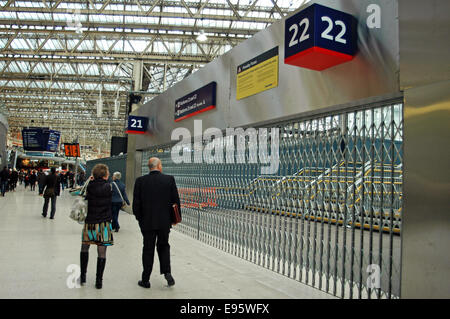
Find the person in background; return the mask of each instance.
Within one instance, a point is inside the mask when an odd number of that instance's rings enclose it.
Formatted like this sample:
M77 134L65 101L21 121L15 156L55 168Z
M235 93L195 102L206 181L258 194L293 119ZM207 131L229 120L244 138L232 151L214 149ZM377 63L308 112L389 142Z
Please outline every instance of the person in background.
M149 174L137 178L135 182L133 198L133 212L139 224L143 238L143 244L142 261L143 265L142 280L138 281L138 285L144 288L150 288L150 284L149 279L152 271L154 255L155 245L156 244L160 265L160 273L164 275L169 286L173 286L175 282L171 274L169 235L173 220L172 218L173 204L177 204L181 209L179 196L174 177L162 173L162 163L157 157L149 159L148 164L150 170Z
M130 205L130 203L126 193L125 186L120 180L121 178L121 172L114 172L112 180L112 218L112 228L117 232L119 231L120 227L118 220L120 210L125 201L126 205Z
M60 177L62 189L64 192L64 188L67 188L66 182L67 178L66 174L62 173L61 172Z
M9 172L7 168L5 166L2 171L0 173L0 183L1 195L4 197L7 190L9 177Z
M30 181L30 187L31 191L35 191L36 181L37 181L37 177L35 173L35 171L31 171L30 178L29 183Z
M80 172L79 173L77 178L78 180L77 182L79 186L85 185L84 184L86 180L85 175L86 174L82 171Z
M30 176L28 171L25 171L24 178L24 184L25 190L29 184Z
M17 170L15 168L12 172L12 190L15 191L15 189L16 189L19 176L19 174Z
M68 183L70 188L74 188L74 176L73 172L69 172L68 175Z
M19 179L20 185L22 185L24 178L24 173L22 169L19 173Z
M88 202L87 214L84 227L82 231L82 242L80 256L80 266L81 270L80 279L80 285L86 284L86 277L89 254L89 247L93 244L97 245L97 251L98 255L97 259L96 288L101 290L104 270L106 262L106 248L114 244L111 224L112 216L111 212L112 198L112 185L108 182L109 174L108 166L101 164L96 164L92 171L93 178L88 184L86 192L86 198Z
M51 208L50 219L54 219L56 211L56 200L60 193L60 181L55 168L51 168L51 171L50 175L45 176L43 191L38 194L43 196L45 201L44 202L42 217L46 218L47 214L49 201L51 200Z
M43 169L39 169L39 170L37 174L38 191L40 195L41 194L43 190L45 178L46 175L45 174L42 170Z
M13 191L13 170L11 169L9 169L9 173L8 184L7 191L9 191L9 192Z

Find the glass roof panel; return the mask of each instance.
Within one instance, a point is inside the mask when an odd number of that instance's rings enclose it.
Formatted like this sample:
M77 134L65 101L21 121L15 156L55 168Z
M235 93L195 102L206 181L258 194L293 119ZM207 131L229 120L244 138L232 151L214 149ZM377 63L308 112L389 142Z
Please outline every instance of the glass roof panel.
M143 60L149 72L145 74L149 92L157 94L196 71L218 55L223 54L242 41L258 31L265 28L280 17L279 10L285 15L308 1L298 0L212 0L184 0L189 10L178 0L166 0L153 7L153 0L112 0L108 2L101 0L64 0L58 1L24 0L12 1L0 0L0 19L4 20L0 37L0 71L12 77L0 80L0 98L16 96L33 99L33 105L10 104L9 109L22 109L31 119L34 105L47 114L49 103L60 109L56 113L63 112L60 106L64 104L64 113L69 110L86 121L96 117L95 102L101 87L105 101L104 115L109 113L119 87L122 118L115 121L122 125L126 110L126 95L131 86L134 60ZM195 39L202 29L209 39L199 47ZM99 138L104 138L104 129L90 130L97 133ZM144 100L150 100L154 95L147 94ZM82 114L80 101L85 102ZM164 63L168 71L164 77ZM51 103L47 96L55 96ZM25 123L29 118L24 118L20 123Z

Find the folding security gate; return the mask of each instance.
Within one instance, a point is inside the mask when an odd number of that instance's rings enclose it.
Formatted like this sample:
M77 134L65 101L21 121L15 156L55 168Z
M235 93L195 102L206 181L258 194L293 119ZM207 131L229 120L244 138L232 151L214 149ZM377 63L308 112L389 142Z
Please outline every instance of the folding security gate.
M172 160L171 151L174 144L154 147L144 152L142 174L148 173L147 160L155 155L163 161L163 172L175 176L182 203L183 222L175 229L220 249L341 298L400 298L402 207L403 106L401 101L390 101L383 104L361 106L352 110L266 125L267 128L279 128L279 169L275 175L261 175L262 164L251 160L252 148L260 145L245 144L245 162L236 158L241 155L234 151L235 163L189 163L177 164ZM236 145L236 139L230 139Z

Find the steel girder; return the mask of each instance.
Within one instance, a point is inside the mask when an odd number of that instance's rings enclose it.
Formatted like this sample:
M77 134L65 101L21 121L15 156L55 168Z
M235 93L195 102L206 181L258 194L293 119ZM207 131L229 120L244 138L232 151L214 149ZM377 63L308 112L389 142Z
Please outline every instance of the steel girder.
M96 142L101 135L116 133L122 135L125 122L127 94L133 87L133 65L136 60L144 61L143 73L146 93L141 93L146 101L182 79L294 9L285 7L285 2L272 0L270 4L261 0L239 1L225 0L221 3L205 1L115 0L64 0L18 1L10 0L2 2L0 23L0 101L5 103L9 111L10 132L15 133L25 125L39 125L64 128L73 125L87 134L86 142ZM104 118L96 118L96 104L100 91L104 102ZM110 117L116 100L120 101L119 120ZM207 42L200 42L195 38L201 29L209 36ZM297 7L305 2L295 1ZM77 18L82 28L76 27Z

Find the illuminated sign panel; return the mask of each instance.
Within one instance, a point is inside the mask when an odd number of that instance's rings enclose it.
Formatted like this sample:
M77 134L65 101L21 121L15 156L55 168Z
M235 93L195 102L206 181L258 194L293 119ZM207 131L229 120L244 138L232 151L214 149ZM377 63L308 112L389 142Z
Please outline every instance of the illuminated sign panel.
M146 134L147 132L149 119L146 117L144 117L129 115L128 120L128 127L126 133L129 134Z
M53 152L57 152L60 139L60 132L47 128L37 127L23 128L22 131L23 147L25 151L43 152L44 151Z
M65 143L64 146L65 156L70 157L79 157L81 156L80 152L80 148L79 143Z

